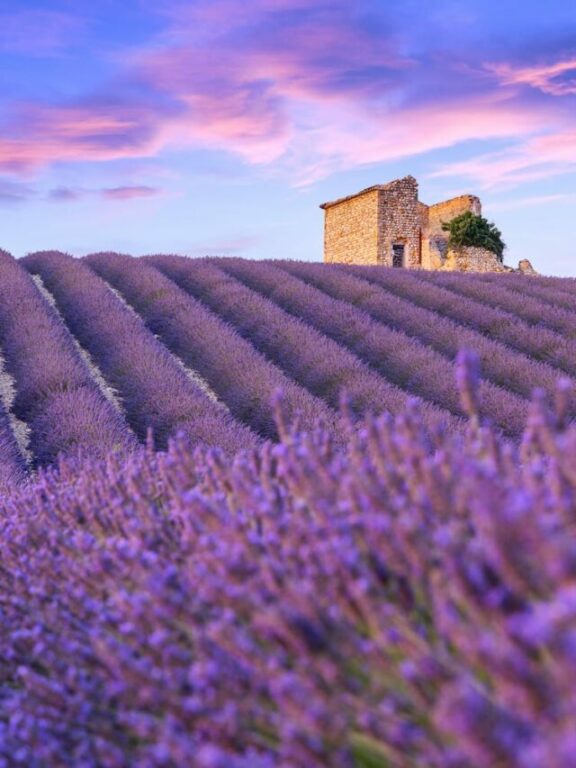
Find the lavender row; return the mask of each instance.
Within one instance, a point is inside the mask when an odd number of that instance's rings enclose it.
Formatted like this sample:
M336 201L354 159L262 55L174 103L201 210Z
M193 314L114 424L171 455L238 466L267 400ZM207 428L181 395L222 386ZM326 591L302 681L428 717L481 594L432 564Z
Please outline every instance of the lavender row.
M19 448L10 424L8 414L2 402L0 400L0 492L4 492L8 488L19 483L25 478L26 468L26 463Z
M396 414L405 407L406 393L392 386L346 349L280 308L273 302L261 296L206 260L189 260L178 257L158 256L151 260L166 274L185 289L204 302L231 324L258 349L314 394L325 399L330 405L337 407L344 391L355 413L391 411ZM449 420L449 414L431 407L427 410L432 420L439 421L444 417ZM270 268L258 262L257 271L265 282ZM238 261L238 272L244 278L244 265L248 271L249 262ZM226 260L222 265L236 274L236 264ZM272 272L271 278L275 283L279 274Z
M542 289L553 289L558 292L573 297L576 293L576 278L570 277L562 277L537 275L531 276L529 282L535 290ZM504 280L504 284L526 284L525 279L526 275L513 274L499 274ZM499 275L487 273L478 275L483 279L490 277L496 278Z
M7 370L15 381L16 393L12 408L14 415L27 423L30 429L30 446L35 464L43 464L53 462L58 454L79 451L92 455L100 456L117 449L128 450L135 446L135 438L120 414L109 404L98 388L85 361L80 356L69 333L54 310L39 292L32 279L17 261L6 252L0 252L0 339Z
M459 349L465 347L474 348L469 337L459 338L454 333L453 327L436 327L437 317L422 310L420 315L413 305L390 294L384 295L382 290L343 272L327 269L323 265L309 264L301 262L281 262L282 269L316 287L333 298L351 304L355 309L364 313L364 323L366 338L370 339L370 333L374 326L366 323L366 315L402 334L401 341L392 336L392 344L402 348L404 354L413 356L413 364L429 384L429 391L438 398L443 396L446 404L453 408L458 396L449 382L453 381L453 364ZM488 380L483 380L480 387L483 416L491 419L510 434L518 434L522 429L526 416L528 404L527 400ZM500 359L502 366L500 371L503 379L509 350ZM378 360L378 353L376 349L371 359ZM357 325L353 331L358 338L359 330ZM445 354L448 343L450 355ZM550 382L554 386L555 379Z
M482 333L520 352L557 369L557 376L562 371L572 376L576 375L576 356L573 349L574 344L559 334L542 327L536 327L524 322L511 313L496 309L421 278L415 271L387 269L380 267L341 266L334 267L363 278L419 305L425 307Z
M27 270L40 275L57 302L59 309L76 336L97 362L107 382L118 391L130 424L140 438L144 439L150 427L159 446L165 446L169 436L179 430L184 431L192 443L221 446L230 452L255 444L256 438L247 428L235 422L223 407L217 405L190 379L164 346L158 342L140 319L116 297L104 281L84 263L60 252L38 252L23 259Z
M503 284L485 283L476 279L475 275L448 273L437 273L430 271L418 271L418 277L424 280L429 281L491 307L495 307L512 314L523 321L530 327L547 328L563 336L572 351L572 356L576 360L576 317L572 312L525 294L521 295L506 288Z
M558 282L551 284L542 282L540 278L531 277L527 278L522 275L505 275L488 273L486 274L478 274L477 278L483 282L491 284L495 283L517 294L526 295L570 312L576 312L576 290L568 288L565 284L572 284L565 278L555 278L556 281L564 280L564 284Z
M409 393L418 395L458 416L462 414L458 397L453 385L454 375L452 362L429 347L403 333L374 320L370 315L345 302L334 299L293 275L303 275L315 271L296 265L289 267L290 274L270 264L266 265L237 260L226 260L221 263L225 269L257 289L264 292L286 310L298 316L337 342L343 344L390 381ZM482 415L491 418L509 435L518 435L522 428L526 413L526 402L487 383L484 387L485 398Z
M144 318L149 328L158 335L171 350L201 375L230 409L236 418L248 424L265 438L278 439L274 417L275 392L282 391L282 406L287 421L291 427L298 421L302 429L313 429L320 420L335 427L336 414L321 401L296 384L260 354L226 323L182 290L153 266L151 261L110 253L88 255L85 260L93 270L115 287Z
M301 277L335 298L347 301L356 307L365 311L374 318L430 346L454 362L460 348L474 349L480 360L483 379L481 386L482 398L487 411L511 408L513 410L527 407L511 395L502 392L502 388L511 390L525 398L530 398L536 386L553 393L558 377L558 372L552 368L514 351L500 342L494 341L431 310L426 309L384 288L345 271L341 267L293 262L275 262L292 274ZM576 416L576 401L572 406Z
M560 389L557 413L550 414L535 400L522 441L515 448L476 424L474 362L464 357L457 373L472 422L468 435L428 434L418 412L366 421L342 450L331 436L295 436L279 445L267 444L234 460L172 442L166 456L139 452L126 461L69 463L0 503L0 765L33 768L125 768L129 766L195 768L415 768L566 768L573 764L576 699L574 695L574 573L576 486L573 461L576 450L576 428L565 428Z

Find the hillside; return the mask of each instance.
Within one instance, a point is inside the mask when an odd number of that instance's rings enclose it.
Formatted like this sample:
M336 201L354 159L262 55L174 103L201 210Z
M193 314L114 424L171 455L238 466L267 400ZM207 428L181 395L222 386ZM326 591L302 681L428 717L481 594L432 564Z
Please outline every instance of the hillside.
M0 767L53 768L482 768L563 768L573 763L574 694L576 451L573 281L509 276L485 277L311 264L97 254L78 260L59 253L35 253L20 261L0 254L0 313L3 409L0 422Z
M576 427L565 424L566 387L559 388L554 412L533 401L529 425L518 445L477 424L475 357L461 353L457 367L460 392L472 418L465 432L428 431L417 408L397 417L367 418L342 441L329 433L291 434L230 459L212 450L188 450L186 438L171 439L167 453L143 449L105 459L65 460L0 498L0 766L35 768L377 768L562 768L573 764L575 572Z
M173 256L131 257L109 253L78 259L56 252L37 252L17 261L3 251L0 260L0 338L3 406L0 415L0 481L22 478L28 469L52 463L60 452L98 457L117 449L128 450L145 441L150 428L157 448L165 449L169 436L184 431L192 445L215 445L229 453L278 437L274 411L280 408L287 423L297 418L301 429L310 429L319 421L336 435L342 428L337 412L344 391L352 415L403 411L407 395L420 398L426 423L461 430L463 413L454 384L454 361L459 348L475 349L481 361L481 416L505 436L515 438L521 433L534 387L551 394L559 377L576 378L576 289L574 280L510 275L467 275L293 262L256 262L239 259L189 259ZM576 402L569 403L569 417L576 415ZM275 393L282 391L280 406Z

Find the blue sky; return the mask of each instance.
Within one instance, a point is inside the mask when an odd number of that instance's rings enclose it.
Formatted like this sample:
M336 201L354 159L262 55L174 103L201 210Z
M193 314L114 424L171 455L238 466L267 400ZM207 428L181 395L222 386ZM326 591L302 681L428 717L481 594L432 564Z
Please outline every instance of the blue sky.
M576 4L560 0L539 1L365 0L189 0L110 0L0 1L0 247L20 256L32 250L56 248L80 255L96 250L117 250L137 255L156 252L241 255L252 258L288 257L314 261L322 259L322 214L318 204L409 173L419 179L421 200L430 203L465 192L480 195L486 216L500 228L509 247L504 257L510 265L525 257L542 273L576 276L576 255L573 242L576 213Z

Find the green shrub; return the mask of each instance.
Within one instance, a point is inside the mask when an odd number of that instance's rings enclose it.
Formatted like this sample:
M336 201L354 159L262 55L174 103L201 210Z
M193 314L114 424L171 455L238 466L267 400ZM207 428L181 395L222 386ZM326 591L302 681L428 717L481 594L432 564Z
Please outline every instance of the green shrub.
M449 246L457 249L463 246L472 246L484 248L496 254L499 260L503 262L503 252L506 246L502 239L501 233L493 223L489 222L483 217L468 211L447 222L442 222L442 230L449 232Z

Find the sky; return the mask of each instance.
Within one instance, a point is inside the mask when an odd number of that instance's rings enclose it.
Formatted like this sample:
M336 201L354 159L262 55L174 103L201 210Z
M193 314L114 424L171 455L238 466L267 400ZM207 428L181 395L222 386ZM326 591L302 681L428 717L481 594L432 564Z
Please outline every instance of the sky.
M58 249L80 256L93 251L112 250L134 254L166 253L322 260L323 202L410 174L418 178L420 199L427 204L468 192L482 198L484 215L498 226L506 243L505 262L514 266L525 257L542 273L576 277L576 2L561 0L298 0L0 0L0 247L19 257L33 250Z

